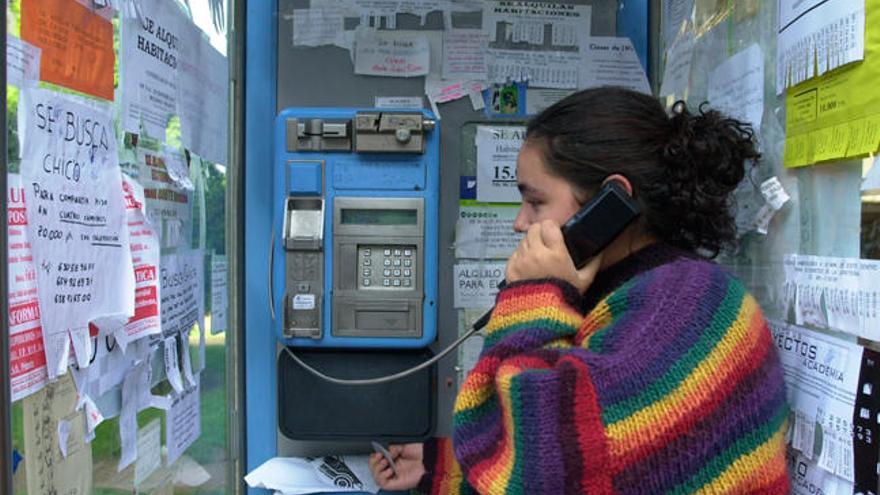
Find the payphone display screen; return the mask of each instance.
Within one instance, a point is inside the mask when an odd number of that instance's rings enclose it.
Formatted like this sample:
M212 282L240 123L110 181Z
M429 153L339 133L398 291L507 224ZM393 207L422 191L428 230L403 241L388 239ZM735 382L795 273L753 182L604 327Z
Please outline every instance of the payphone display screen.
M378 225L382 226L405 225L416 225L418 220L418 212L414 209L373 209L351 208L342 208L340 218L341 224L356 225Z

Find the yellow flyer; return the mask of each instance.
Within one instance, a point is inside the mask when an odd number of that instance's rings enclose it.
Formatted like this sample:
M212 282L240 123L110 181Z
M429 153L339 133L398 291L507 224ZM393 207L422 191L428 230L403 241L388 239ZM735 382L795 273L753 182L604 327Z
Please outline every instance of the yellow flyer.
M877 152L880 141L880 92L875 89L880 76L880 17L880 0L866 0L866 24L864 61L854 63L787 89L786 99L786 134L783 164L787 167L798 167L821 162L861 157Z

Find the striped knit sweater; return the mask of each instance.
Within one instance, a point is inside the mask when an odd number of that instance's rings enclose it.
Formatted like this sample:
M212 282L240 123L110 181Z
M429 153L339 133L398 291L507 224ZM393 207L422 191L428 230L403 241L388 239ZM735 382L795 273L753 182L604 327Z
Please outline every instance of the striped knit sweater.
M756 301L735 278L713 263L696 259L677 249L659 244L648 247L602 273L584 297L565 282L553 280L529 281L509 285L500 292L479 361L462 386L455 404L453 440L437 439L425 444L426 471L419 488L426 493L537 494L757 493L786 495L789 491L784 438L788 415L782 374L768 328Z

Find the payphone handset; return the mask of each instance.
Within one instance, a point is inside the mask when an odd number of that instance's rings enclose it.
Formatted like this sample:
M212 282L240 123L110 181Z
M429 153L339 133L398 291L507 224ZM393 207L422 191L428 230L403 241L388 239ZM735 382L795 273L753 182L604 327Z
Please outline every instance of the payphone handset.
M273 305L281 309L275 319L278 337L283 344L298 347L419 348L428 346L436 337L437 256L439 195L439 135L428 112L337 109L296 108L283 110L276 119L275 203L280 216L274 223L282 241L273 247Z

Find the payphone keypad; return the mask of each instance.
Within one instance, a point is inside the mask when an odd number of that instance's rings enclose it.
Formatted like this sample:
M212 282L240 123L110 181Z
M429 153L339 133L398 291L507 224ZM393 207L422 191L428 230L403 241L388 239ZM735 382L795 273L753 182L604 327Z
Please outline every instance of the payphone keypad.
M413 290L416 285L416 247L411 245L370 245L358 247L358 289L389 290Z

